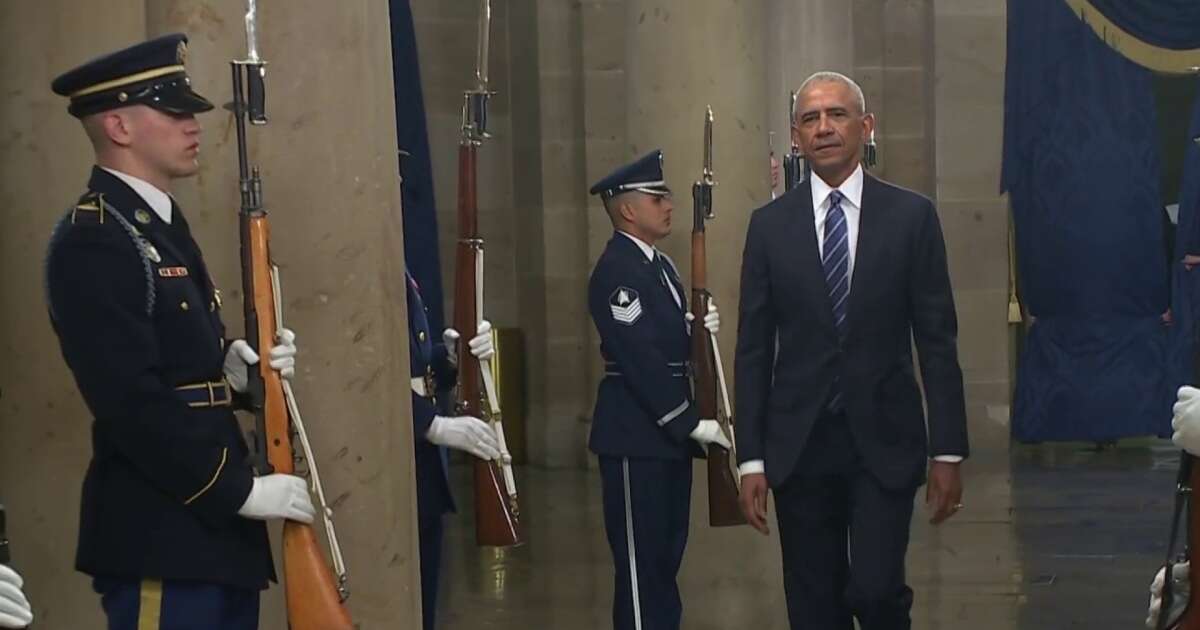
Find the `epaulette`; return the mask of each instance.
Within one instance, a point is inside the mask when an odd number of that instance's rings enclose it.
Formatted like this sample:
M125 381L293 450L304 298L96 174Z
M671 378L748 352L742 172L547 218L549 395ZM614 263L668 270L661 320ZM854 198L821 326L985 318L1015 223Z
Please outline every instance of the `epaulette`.
M102 193L90 191L83 195L80 199L70 213L70 223L74 224L78 223L81 217L87 222L95 221L100 224L104 224L106 211Z
M149 252L154 250L139 230L120 213L112 210L101 193L90 191L81 198L77 204L60 219L52 232L46 258L48 264L50 255L62 239L68 225L85 224L105 224L107 219L115 220L132 243L141 261L146 283L146 315L153 315L156 296L153 267ZM48 304L52 318L54 315L53 304ZM45 294L48 302L50 293L47 285ZM46 281L49 274L44 274Z

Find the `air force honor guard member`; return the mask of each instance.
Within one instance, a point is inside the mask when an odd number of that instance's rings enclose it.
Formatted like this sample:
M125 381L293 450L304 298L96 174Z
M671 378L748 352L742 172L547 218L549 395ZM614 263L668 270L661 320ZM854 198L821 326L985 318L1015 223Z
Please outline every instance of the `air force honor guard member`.
M430 330L425 306L415 279L406 271L407 297L410 333L410 357L415 463L417 487L423 629L434 630L443 532L443 514L456 510L449 484L445 447L461 450L483 459L493 459L500 456L499 442L490 425L477 418L469 416L444 416L439 414L437 397L451 390L457 381L457 346L460 335L454 328L445 329L440 343L435 343ZM469 343L470 352L477 359L490 359L495 355L490 323L485 320Z
M216 628L250 630L258 627L259 593L275 575L264 520L284 518L311 523L314 512L303 478L279 474L254 477L233 411L235 393L246 388L248 367L259 359L243 339L227 345L220 315L221 301L180 207L167 192L172 180L196 174L201 128L194 115L212 109L211 103L193 91L185 70L186 36L173 33L88 62L52 81L53 92L70 98L68 112L79 118L94 148L96 161L86 192L59 220L48 247L46 274L48 309L65 360L92 415L93 454L83 483L77 569L92 576L111 630ZM294 374L294 334L281 328L279 345L270 350L270 364L286 379Z
M600 196L616 231L593 269L589 284L589 309L600 336L606 374L599 386L589 446L599 457L605 526L615 565L613 624L617 630L668 630L680 628L682 607L676 580L688 533L693 457L703 456L702 446L713 442L730 447L716 420L699 418L692 400L689 375L689 324L693 316L686 312L686 293L673 262L654 247L670 233L673 204L662 173L662 151L654 151L600 179L589 192ZM704 327L715 333L719 328L719 315L714 309L704 317Z

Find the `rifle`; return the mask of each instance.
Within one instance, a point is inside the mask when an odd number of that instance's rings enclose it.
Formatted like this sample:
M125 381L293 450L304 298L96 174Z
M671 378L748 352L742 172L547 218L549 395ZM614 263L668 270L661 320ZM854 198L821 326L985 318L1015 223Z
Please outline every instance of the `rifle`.
M795 142L795 109L797 97L797 91L790 91L788 114L791 143L789 151L784 157L783 163L784 169L784 182L785 192L789 191L807 179L809 171L809 167L801 152L800 148Z
M714 219L712 191L716 184L712 165L712 137L713 115L709 106L705 114L703 138L704 152L701 178L693 184L694 220L692 233L691 266L692 285L691 310L697 319L692 328L692 345L691 362L693 371L696 402L700 418L716 418L732 445L734 440L728 393L720 358L717 338L698 321L708 312L711 295L707 290L705 221ZM710 525L716 527L740 525L746 523L738 502L739 489L737 479L731 469L731 452L714 443L707 446L707 457ZM718 414L716 395L719 386L724 404L723 414Z
M1168 619L1173 597L1173 564L1187 559L1190 571L1196 571L1200 564L1200 511L1196 510L1193 499L1195 490L1200 488L1200 469L1196 457L1184 451L1181 456L1175 491L1175 503L1165 561L1163 565L1164 577L1163 594L1159 617L1156 626L1157 630L1200 630L1200 582L1193 573L1189 581L1189 598L1185 609L1177 620ZM1186 546L1184 552L1177 558L1174 551L1181 518L1184 514L1186 526ZM1193 382L1200 382L1200 346L1196 347L1192 356ZM1190 254L1183 257L1185 264L1195 256ZM1200 146L1200 135L1192 138L1193 142ZM1200 325L1193 336L1200 335ZM1200 67L1192 69L1200 74Z
M487 104L492 93L488 88L488 59L490 16L490 0L482 0L479 24L475 88L464 92L461 136L459 145L458 226L454 315L455 328L470 336L482 322L484 242L478 231L477 186L477 149L490 135L487 130ZM517 489L503 430L501 411L489 360L475 360L469 352L468 343L459 343L457 402L458 413L483 418L494 429L502 455L496 460L474 459L474 493L476 517L476 539L479 546L514 547L523 543Z
M272 262L269 251L269 224L262 200L262 183L258 167L249 168L245 122L265 126L265 61L259 58L257 42L256 0L247 0L245 23L247 38L247 59L232 61L233 109L237 132L241 209L239 213L244 317L246 340L263 359L256 370L248 370L247 395L256 426L251 464L261 476L272 472L295 474L296 462L307 462L310 487L317 495L337 576L336 580L325 561L311 525L288 520L283 524L283 560L288 623L292 630L350 630L354 627L344 602L348 596L347 577L332 520L332 512L325 499L316 464L292 388L265 360L265 353L276 341L278 328L283 322L278 268ZM303 457L295 456L292 445L293 436L301 444Z

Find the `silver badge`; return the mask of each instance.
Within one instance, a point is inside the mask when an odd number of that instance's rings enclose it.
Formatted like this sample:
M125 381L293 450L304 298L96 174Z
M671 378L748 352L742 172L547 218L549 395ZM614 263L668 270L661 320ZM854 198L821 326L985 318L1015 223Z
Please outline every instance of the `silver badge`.
M162 259L158 251L152 244L146 243L144 246L144 251L146 255L152 262L156 263L160 263Z
M142 209L137 209L134 213L134 217L139 223L144 224L149 224L151 220L150 214L146 210Z

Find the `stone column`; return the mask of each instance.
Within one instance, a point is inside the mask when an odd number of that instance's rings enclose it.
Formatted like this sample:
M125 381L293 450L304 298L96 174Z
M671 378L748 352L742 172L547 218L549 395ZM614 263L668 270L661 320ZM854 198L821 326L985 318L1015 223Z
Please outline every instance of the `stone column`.
M97 54L141 40L145 31L142 0L113 0L101 11L81 11L77 2L53 0L35 3L13 2L0 4L0 31L11 52L0 59L0 120L5 130L0 138L0 218L6 228L0 232L0 288L3 296L0 312L0 347L6 360L0 363L0 500L8 509L8 535L12 542L13 565L25 576L27 593L34 606L37 628L99 628L100 610L89 579L73 570L81 482L91 451L89 417L62 358L47 315L43 287L43 260L51 228L84 190L92 160L91 148L77 121L66 113L67 101L51 92L49 85L54 76Z
M804 3L791 0L769 0L765 32L767 36L768 129L774 132L775 155L780 156L790 149L790 130L789 93L797 89L806 77L817 71L830 70L850 75L854 74L855 44L852 5L844 0L812 0ZM778 191L781 195L784 187L781 183Z
M665 177L673 190L676 208L671 236L659 245L676 260L688 285L692 207L690 186L702 172L703 116L707 104L714 110L714 168L719 186L713 191L717 218L708 224L708 283L722 312L723 328L720 336L727 375L732 376L741 254L750 211L770 199L767 184L767 47L762 33L769 16L766 5L725 0L627 0L625 17L625 145L618 158L624 162L651 149L662 148L665 154ZM714 568L699 562L686 563L680 578L681 590L687 594L688 617L714 628L733 627L759 617L758 610L783 610L782 586L777 580L764 580L764 589L727 591L720 586L760 578L765 567L778 567L777 537L764 538L748 528L716 529L707 524L707 478L704 467L697 463L693 491L690 548L697 551L724 545L739 545L748 560L736 566Z
M268 61L268 107L273 124L252 130L253 159L262 165L273 226L273 254L283 271L285 323L298 332L301 351L295 384L337 520L355 595L350 602L356 621L369 625L419 620L419 590L409 398L401 233L386 4L355 0L333 4L308 0L260 7L261 47ZM0 149L4 170L3 245L5 305L0 333L8 360L0 370L0 498L9 506L16 565L23 570L42 627L100 626L100 607L87 579L73 570L80 483L90 453L89 416L62 361L44 310L41 261L51 225L83 190L92 155L83 135L47 84L54 75L90 57L166 32L181 30L191 35L189 66L197 89L220 106L230 100L229 60L244 53L241 1L153 0L109 3L102 11L80 11L75 4L56 0L35 5L8 2L0 12L0 29L16 49L39 53L6 57L0 115L10 130ZM215 280L233 303L226 317L231 336L240 330L236 214L238 198L231 116L219 109L201 117L205 130L201 172L173 190L189 218ZM282 627L282 588L274 587L264 595L263 627Z

